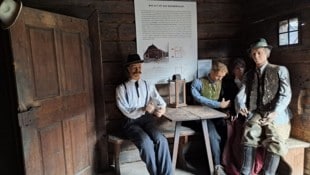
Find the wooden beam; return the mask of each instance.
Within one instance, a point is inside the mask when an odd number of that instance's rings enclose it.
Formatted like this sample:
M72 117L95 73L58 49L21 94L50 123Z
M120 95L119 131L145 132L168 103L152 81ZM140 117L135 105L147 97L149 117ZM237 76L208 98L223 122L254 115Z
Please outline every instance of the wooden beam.
M261 23L261 22L284 16L298 12L305 11L306 9L309 10L310 8L310 2L298 3L291 2L283 3L279 2L274 4L269 4L269 6L262 6L259 8L255 7L249 8L244 8L248 10L245 13L245 17L249 24Z

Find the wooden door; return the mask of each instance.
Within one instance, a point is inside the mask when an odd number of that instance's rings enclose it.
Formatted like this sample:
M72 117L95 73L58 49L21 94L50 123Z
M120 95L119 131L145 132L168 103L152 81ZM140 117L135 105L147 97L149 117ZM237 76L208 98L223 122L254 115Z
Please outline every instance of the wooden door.
M96 138L94 123L94 110L92 86L90 49L89 46L87 21L70 17L24 7L20 16L16 23L10 30L11 41L16 79L19 109L18 118L22 136L23 151L26 174L31 175L68 175L75 174L84 175L93 174L93 157Z

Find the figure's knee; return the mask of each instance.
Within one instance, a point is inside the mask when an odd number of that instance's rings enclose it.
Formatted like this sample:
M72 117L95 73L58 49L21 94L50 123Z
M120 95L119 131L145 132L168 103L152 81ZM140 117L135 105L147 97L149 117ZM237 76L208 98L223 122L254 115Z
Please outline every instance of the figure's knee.
M261 139L257 138L251 137L244 135L246 136L244 136L242 141L244 146L252 147L256 148L260 145L259 140Z
M145 138L141 140L137 146L143 150L147 150L154 147L153 141L149 138Z
M246 124L244 131L243 139L243 143L247 146L257 147L262 136L262 127L257 124L250 122Z
M217 140L220 141L221 139L221 137L217 131L212 131L214 132L210 132L209 135L210 140L213 141Z
M262 143L269 153L270 152L279 155L283 156L283 155L287 154L288 150L288 148L286 144L286 140L287 138L286 134L284 134L285 138L281 137L284 135L281 132L281 130L278 130L278 127L271 130L266 134L266 138Z
M288 150L288 147L284 144L286 143L278 142L272 142L274 143L270 143L267 147L267 151L277 155L283 156L287 154Z
M155 143L163 145L163 144L166 145L168 144L167 138L162 134L158 134L156 137Z
M219 134L214 126L215 125L209 125L208 127L208 131L210 140L220 140L221 139Z

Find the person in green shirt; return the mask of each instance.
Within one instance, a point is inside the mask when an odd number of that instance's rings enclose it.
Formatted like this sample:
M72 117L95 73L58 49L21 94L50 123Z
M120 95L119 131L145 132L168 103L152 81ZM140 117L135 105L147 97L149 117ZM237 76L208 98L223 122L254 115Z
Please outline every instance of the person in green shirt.
M209 74L205 77L198 79L194 80L191 85L191 92L193 97L195 101L202 105L205 105L217 109L225 109L229 107L231 102L230 100L225 100L225 98L221 98L222 86L222 80L228 72L227 66L223 63L219 62L213 62L211 70ZM216 119L212 119L208 120L208 128L210 140L212 155L215 167L215 175L226 175L224 168L222 165L222 152L225 144L227 132L226 134L226 123L223 117Z

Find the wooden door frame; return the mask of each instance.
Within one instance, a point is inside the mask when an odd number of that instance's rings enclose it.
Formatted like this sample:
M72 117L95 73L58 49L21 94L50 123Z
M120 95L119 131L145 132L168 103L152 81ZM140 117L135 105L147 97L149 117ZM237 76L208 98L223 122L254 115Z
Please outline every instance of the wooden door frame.
M97 168L99 172L105 171L109 167L108 160L108 149L106 121L105 110L105 95L103 91L104 87L104 82L102 56L101 41L100 28L100 24L99 15L97 10L95 10L88 19L89 32L89 36L91 44L91 56L92 70L93 84L94 94L95 112L97 136L97 142L96 147L98 151L98 156L100 156L95 159L98 161Z
M9 32L6 30L0 30L0 73L2 77L0 80L0 94L4 94L4 97L0 97L1 113L1 121L2 125L1 128L3 135L1 135L2 142L1 147L1 168L0 170L1 174L25 174L23 156L22 146L21 139L21 135L18 122L17 112L17 93L14 72L12 54L11 45L9 37Z

